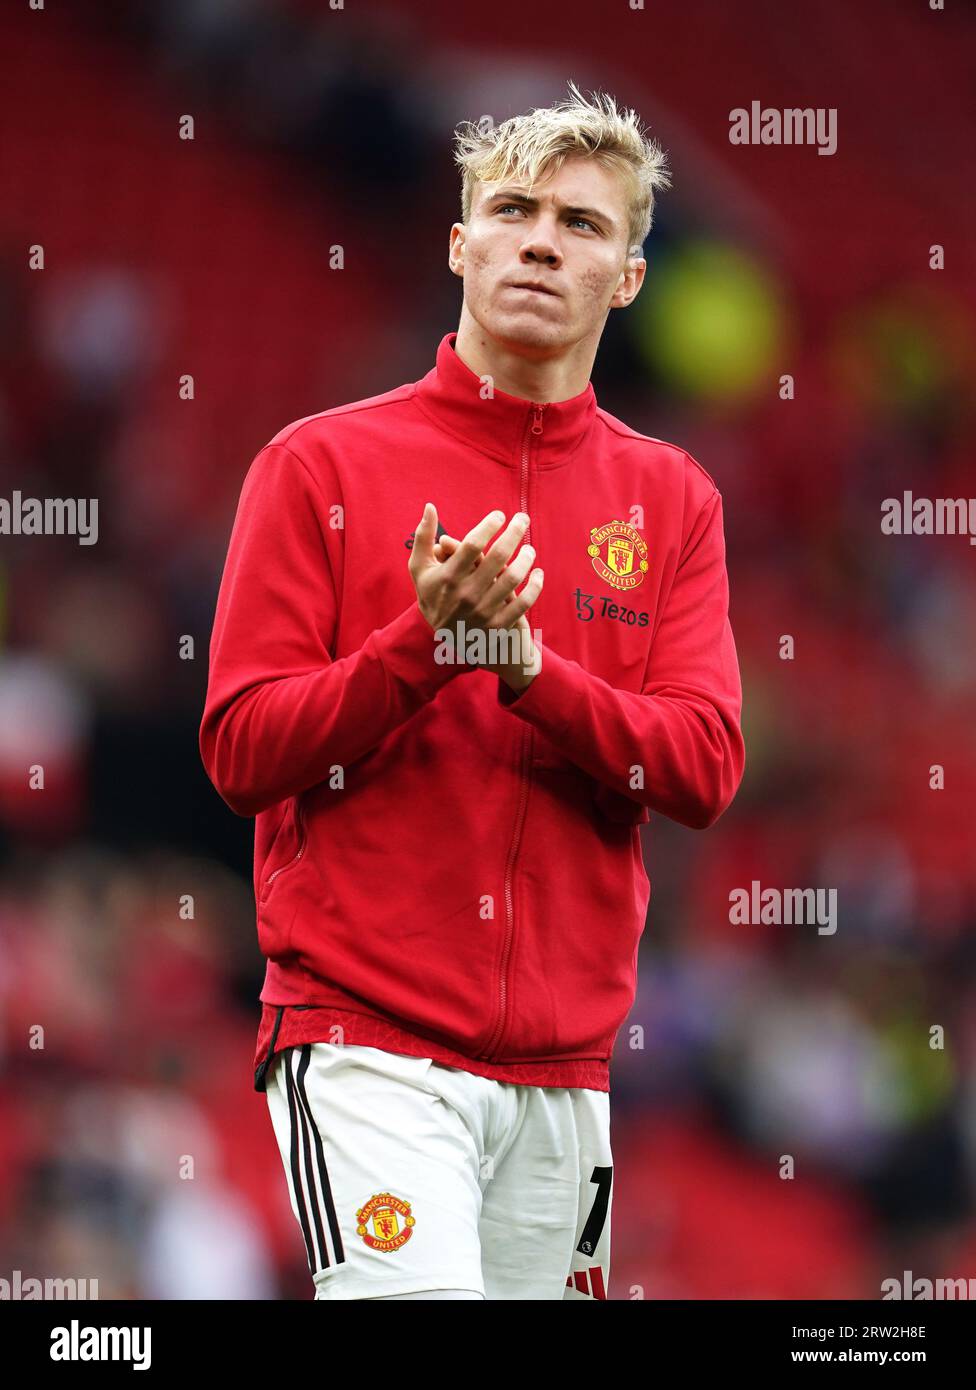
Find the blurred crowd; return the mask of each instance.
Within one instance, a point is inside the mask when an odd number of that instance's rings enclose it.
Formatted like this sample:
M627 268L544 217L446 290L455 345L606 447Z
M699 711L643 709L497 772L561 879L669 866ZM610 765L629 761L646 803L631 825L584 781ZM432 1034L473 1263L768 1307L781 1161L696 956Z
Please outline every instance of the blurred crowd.
M566 74L524 64L477 86L463 56L427 45L401 6L339 28L321 6L183 2L106 6L44 31L7 16L0 37L28 51L3 116L10 130L0 170L19 192L0 210L0 494L102 498L97 547L64 536L0 537L0 1275L98 1277L100 1298L308 1298L312 1291L264 1098L251 1089L261 977L250 881L251 827L224 808L201 770L196 745L214 600L241 481L251 457L286 421L423 376L442 334L456 325L459 289L443 262L459 196L449 153L450 127L483 100L545 103L562 94ZM876 1297L886 1276L976 1277L976 733L976 585L966 536L883 536L879 509L886 496L966 497L973 492L975 304L915 253L839 296L760 181L740 187L671 109L672 160L681 177L658 211L645 290L628 314L611 314L593 377L599 403L635 428L686 447L723 491L733 616L745 690L746 779L730 812L704 836L655 817L643 833L652 893L636 1001L613 1058L613 1297L767 1298ZM839 928L731 924L728 894L752 885L837 889ZM199 146L184 163L166 122L195 111ZM325 268L332 243L354 244L341 287ZM27 270L26 246L44 245L45 271ZM184 372L195 378L192 407L176 391Z

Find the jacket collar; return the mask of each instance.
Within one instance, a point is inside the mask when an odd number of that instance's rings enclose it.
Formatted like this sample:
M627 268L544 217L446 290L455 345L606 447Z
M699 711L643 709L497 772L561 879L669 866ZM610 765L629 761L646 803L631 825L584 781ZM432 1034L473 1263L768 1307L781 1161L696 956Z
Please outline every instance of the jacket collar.
M519 466L525 445L530 445L533 462L541 468L565 464L591 427L598 407L591 382L583 392L567 400L539 405L496 389L490 398L482 398L482 380L463 362L454 349L456 331L442 337L437 351L435 367L416 383L416 398L423 409L447 432L505 464Z

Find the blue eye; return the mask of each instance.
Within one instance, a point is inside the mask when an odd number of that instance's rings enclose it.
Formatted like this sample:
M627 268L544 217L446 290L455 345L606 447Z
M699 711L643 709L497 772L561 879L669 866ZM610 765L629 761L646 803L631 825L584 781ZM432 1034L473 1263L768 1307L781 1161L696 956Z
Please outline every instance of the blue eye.
M514 212L524 213L525 209L516 204L507 204L505 205L499 205L494 211L494 215L505 213ZM589 220L581 217L569 218L569 224L579 223L598 233L600 229Z

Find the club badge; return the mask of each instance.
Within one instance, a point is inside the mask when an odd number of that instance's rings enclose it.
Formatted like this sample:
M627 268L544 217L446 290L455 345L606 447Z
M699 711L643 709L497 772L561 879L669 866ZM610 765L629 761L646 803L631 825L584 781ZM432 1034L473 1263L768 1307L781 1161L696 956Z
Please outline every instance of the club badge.
M397 1250L411 1237L415 1223L410 1204L405 1202L389 1193L385 1192L373 1195L357 1213L357 1233L370 1248L386 1252Z
M591 530L590 541L587 551L592 560L593 568L599 577L618 590L628 590L636 588L642 581L648 569L647 553L649 548L637 529L617 519Z

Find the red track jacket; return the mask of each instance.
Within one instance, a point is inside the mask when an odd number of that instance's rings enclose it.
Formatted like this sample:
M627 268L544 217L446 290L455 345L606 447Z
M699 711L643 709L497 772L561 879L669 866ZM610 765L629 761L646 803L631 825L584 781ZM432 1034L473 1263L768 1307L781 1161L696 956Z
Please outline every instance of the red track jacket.
M254 876L259 945L267 960L254 1083L259 1091L273 1052L306 1040L357 1043L428 1058L502 1081L606 1089L614 1040L635 999L637 952L650 895L638 828L652 810L697 829L711 825L732 800L744 770L740 678L729 620L721 496L707 473L682 449L637 433L598 407L592 385L568 401L537 405L486 386L456 355L452 332L441 339L434 368L418 382L291 423L258 453L244 481L217 603L199 748L209 777L234 813L256 818ZM491 510L526 511L545 586L526 618L541 635L542 670L519 696L486 669L437 662L438 641L419 608L407 565L413 532L429 499L444 530L459 539Z

